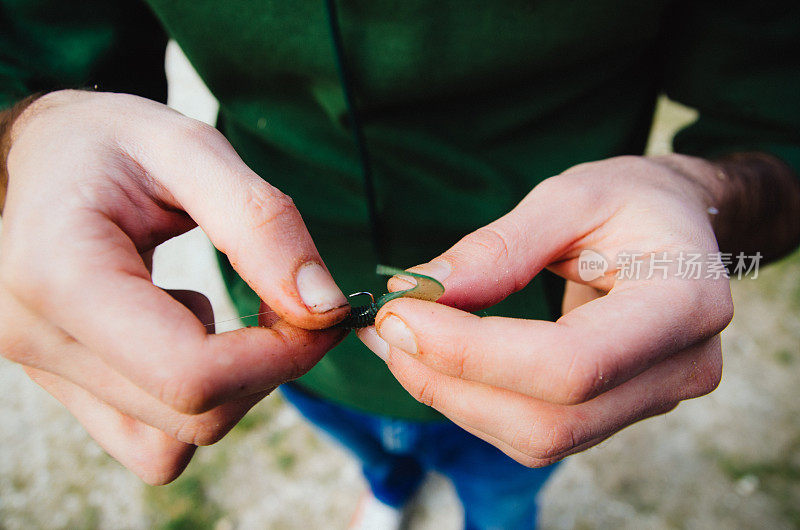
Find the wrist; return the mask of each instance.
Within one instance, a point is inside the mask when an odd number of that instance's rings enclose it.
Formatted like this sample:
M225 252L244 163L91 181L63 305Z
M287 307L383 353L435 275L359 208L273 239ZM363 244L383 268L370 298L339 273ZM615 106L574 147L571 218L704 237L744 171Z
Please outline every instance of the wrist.
M719 215L720 211L726 210L732 194L730 188L730 179L722 168L709 160L691 156L676 154L648 157L649 160L670 170L677 178L679 186L689 200L696 202L698 207L705 213L718 239L725 230L725 226L719 226Z
M800 243L800 223L796 222L800 210L800 182L792 169L779 159L769 154L760 152L745 152L732 154L713 161L689 156L674 154L650 159L669 168L694 185L694 195L708 214L721 252L735 253L743 252L748 255L761 254L764 260L772 260L787 254Z
M800 180L792 168L775 156L761 152L744 152L729 155L714 161L726 178L724 209L720 209L716 222L719 228L720 248L729 248L733 252L744 252L751 255L760 252L766 261L777 259L794 250L800 242Z

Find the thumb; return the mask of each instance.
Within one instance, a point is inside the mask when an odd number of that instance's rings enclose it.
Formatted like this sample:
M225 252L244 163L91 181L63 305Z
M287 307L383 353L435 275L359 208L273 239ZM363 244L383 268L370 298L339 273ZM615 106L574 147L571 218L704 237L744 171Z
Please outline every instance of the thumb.
M407 270L437 278L445 287L445 293L437 302L468 311L475 311L494 305L513 293L522 289L544 268L555 261L565 259L578 240L591 230L590 221L581 212L580 202L571 194L560 193L561 185L549 178L535 188L510 212L493 222L467 235L445 252L427 263L413 267ZM408 288L408 283L400 277L393 277L389 284L391 291Z

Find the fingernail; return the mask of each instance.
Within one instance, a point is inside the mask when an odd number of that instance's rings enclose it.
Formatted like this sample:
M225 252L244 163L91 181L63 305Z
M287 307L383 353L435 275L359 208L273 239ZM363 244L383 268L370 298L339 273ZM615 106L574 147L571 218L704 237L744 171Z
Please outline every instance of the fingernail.
M307 262L299 268L296 275L296 281L298 292L303 301L312 313L323 313L347 304L347 300L330 275L318 262Z
M389 344L400 349L409 354L417 355L417 345L414 335L404 322L397 316L390 314L381 321L378 328L378 334Z
M449 262L442 260L435 260L424 264L412 267L409 271L420 274L432 277L442 283L452 272L452 267ZM392 290L400 290L410 288L417 285L416 279L412 277L399 274L392 279L403 283L396 284L392 286Z
M357 334L358 338L374 353L385 362L388 355L388 345L377 333L374 326L369 326L369 327L358 329Z
M423 274L432 277L441 282L443 282L452 272L452 265L448 262L444 260L433 260L433 261L414 267L412 272Z

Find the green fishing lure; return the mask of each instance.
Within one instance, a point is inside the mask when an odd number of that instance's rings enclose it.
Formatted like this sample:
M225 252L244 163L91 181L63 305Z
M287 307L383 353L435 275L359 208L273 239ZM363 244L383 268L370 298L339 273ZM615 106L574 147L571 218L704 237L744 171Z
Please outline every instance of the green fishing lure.
M351 329L357 329L373 325L378 311L383 305L392 300L403 297L414 298L433 302L439 299L445 291L444 286L437 280L429 276L406 271L398 268L381 265L377 265L376 270L377 275L392 276L399 275L413 278L416 282L415 286L409 289L387 293L375 300L373 295L368 292L357 292L349 296L366 295L372 300L369 304L352 307L347 317L336 326Z

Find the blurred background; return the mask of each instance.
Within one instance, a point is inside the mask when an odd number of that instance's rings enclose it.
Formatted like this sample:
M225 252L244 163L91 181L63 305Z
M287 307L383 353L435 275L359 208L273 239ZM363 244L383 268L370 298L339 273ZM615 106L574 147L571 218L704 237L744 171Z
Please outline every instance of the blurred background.
M800 252L759 271L758 277L733 282L736 317L723 335L724 375L720 387L709 396L683 403L674 412L636 424L595 448L568 458L541 495L543 529L638 528L800 528L800 266ZM332 442L316 434L276 393L257 405L225 439L213 446L200 448L185 473L169 486L149 488L105 454L57 401L26 378L20 367L0 358L0 529L56 528L273 529L345 528L365 487L356 463ZM211 298L218 321L236 316L217 272L211 245L198 228L159 247L155 257L154 281L162 287L195 289ZM170 42L165 59L170 86L170 105L187 115L213 124L218 106L175 44ZM443 477L431 475L415 503L410 528L445 530L462 528L462 515L452 487ZM673 132L696 117L692 110L662 99L648 147L650 153L667 153ZM238 327L236 320L219 325L218 331Z

